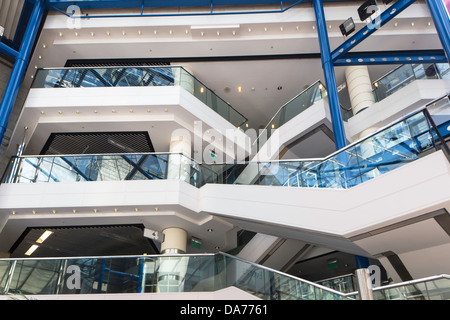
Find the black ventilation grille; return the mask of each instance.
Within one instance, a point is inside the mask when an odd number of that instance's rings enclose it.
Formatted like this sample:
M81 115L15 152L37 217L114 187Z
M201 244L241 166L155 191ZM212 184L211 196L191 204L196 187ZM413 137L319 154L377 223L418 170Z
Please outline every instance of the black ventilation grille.
M56 155L63 154L65 155L72 154L76 155L81 154L112 154L135 153L146 153L154 151L150 138L147 132L97 132L93 133L52 133L41 152L41 155Z
M118 67L135 67L156 66L154 67L163 66L170 66L170 62L163 60L159 60L153 59L151 61L144 59L103 59L101 60L67 60L65 67L78 68L95 68Z

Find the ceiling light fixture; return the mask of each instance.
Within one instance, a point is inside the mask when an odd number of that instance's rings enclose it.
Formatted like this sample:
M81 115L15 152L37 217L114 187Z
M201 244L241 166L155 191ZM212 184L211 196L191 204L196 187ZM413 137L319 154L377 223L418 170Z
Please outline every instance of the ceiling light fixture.
M340 29L343 36L347 36L353 32L355 31L356 27L352 17L351 17L348 19L339 26Z
M376 0L369 0L367 1L366 1L359 7L357 11L360 19L361 21L365 21L371 17L372 15L378 11L379 11L379 8Z
M34 251L38 248L40 247L37 245L32 245L25 254L25 255L29 256L33 254Z
M36 241L36 243L42 244L52 233L53 235L53 232L48 230L46 230Z

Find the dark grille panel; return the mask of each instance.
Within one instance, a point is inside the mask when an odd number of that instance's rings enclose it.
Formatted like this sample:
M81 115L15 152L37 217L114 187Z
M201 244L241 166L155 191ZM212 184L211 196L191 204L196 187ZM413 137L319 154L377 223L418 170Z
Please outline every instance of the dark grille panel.
M99 132L94 133L52 133L41 153L41 155L76 154L112 154L135 153L140 153L155 152L147 132Z

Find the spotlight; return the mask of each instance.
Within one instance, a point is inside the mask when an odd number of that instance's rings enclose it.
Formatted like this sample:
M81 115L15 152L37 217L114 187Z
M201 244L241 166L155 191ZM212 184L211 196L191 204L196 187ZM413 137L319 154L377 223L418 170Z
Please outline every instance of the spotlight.
M379 8L376 0L367 0L369 1L365 1L358 9L358 14L360 18L361 21L364 21L371 17L373 14L379 10Z
M339 27L341 31L342 35L347 36L353 32L355 31L355 24L353 20L354 19L350 17L350 18L340 25Z

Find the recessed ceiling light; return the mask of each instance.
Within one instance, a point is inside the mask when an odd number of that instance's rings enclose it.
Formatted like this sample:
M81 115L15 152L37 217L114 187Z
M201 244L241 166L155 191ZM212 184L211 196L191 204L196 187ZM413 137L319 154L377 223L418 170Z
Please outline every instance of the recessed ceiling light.
M240 85L238 88L238 92L242 92L242 87Z
M169 34L172 35L173 33L173 31L171 30L169 30Z
M40 247L37 245L32 245L25 254L25 255L29 256L32 255L33 252L38 248Z
M63 37L63 33L61 31L59 34L60 37Z
M280 31L284 31L284 28L282 27L280 27Z
M412 21L411 26L415 26L415 23L413 22Z
M249 27L248 32L251 32L253 30L250 28Z
M213 233L213 229L210 228L206 230L211 233L212 231Z
M93 32L91 32L91 36L94 36L96 34Z
M42 244L52 233L53 235L53 232L48 230L46 230L36 241L36 243Z
M106 35L109 36L112 34L110 32L106 32Z

